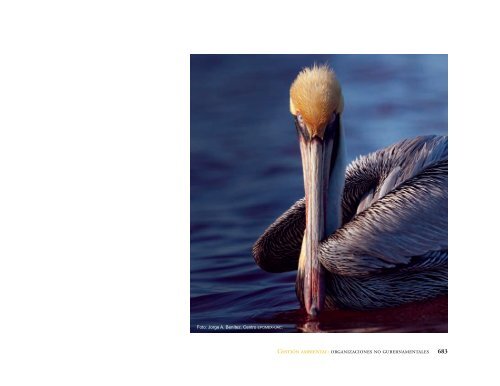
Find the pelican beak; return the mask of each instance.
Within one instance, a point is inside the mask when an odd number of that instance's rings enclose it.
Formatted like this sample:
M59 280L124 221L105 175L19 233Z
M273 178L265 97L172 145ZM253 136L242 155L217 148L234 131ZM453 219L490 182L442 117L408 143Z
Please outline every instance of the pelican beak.
M325 297L325 269L318 260L319 245L325 236L328 190L330 173L333 168L334 152L335 128L339 126L332 123L326 127L322 137L316 135L311 137L309 131L296 124L299 137L303 169L306 204L306 226L300 259L296 286L299 297L308 314L316 317L323 308Z

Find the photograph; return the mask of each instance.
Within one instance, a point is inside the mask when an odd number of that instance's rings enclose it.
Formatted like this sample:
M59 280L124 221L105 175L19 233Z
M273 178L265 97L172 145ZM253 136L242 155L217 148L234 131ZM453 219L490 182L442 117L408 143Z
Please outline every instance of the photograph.
M394 332L448 333L448 56L437 54L388 55L318 54L312 55L190 54L190 333Z

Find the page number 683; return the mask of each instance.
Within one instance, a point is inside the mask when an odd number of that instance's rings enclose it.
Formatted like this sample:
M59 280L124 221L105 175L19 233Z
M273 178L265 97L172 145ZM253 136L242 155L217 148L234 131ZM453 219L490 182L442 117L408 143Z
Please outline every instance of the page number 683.
M447 349L438 349L438 353L441 354L446 354L447 353Z

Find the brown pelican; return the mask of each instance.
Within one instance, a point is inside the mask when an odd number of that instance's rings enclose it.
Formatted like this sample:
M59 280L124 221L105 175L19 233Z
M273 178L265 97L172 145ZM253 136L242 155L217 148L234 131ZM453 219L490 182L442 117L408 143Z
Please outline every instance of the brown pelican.
M344 104L341 88L335 74L328 66L315 66L302 70L290 87L290 107L298 134L303 167L305 198L298 201L274 222L254 244L253 253L256 263L267 272L282 272L298 269L296 291L299 301L309 314L316 315L325 307L331 309L355 309L362 310L394 306L447 293L447 137L429 136L408 139L355 160L346 168L342 115Z

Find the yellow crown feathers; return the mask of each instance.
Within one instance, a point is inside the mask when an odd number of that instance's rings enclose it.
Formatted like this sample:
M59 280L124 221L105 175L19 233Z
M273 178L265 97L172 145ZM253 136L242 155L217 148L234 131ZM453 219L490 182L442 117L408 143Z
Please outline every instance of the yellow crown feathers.
M290 110L293 115L300 113L310 133L312 137L316 135L322 137L325 127L330 121L334 113L340 114L343 110L343 98L340 85L333 70L329 66L325 65L317 66L316 64L310 68L304 68L298 75L292 84L290 90Z

